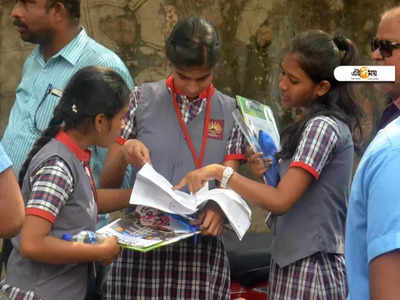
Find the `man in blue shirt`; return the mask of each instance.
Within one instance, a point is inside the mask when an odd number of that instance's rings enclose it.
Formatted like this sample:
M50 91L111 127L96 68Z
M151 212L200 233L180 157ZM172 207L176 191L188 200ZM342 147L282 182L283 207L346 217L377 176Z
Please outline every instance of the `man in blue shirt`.
M400 182L400 118L396 118L380 131L371 143L363 156L353 181L350 198L347 218L345 254L349 288L349 300L383 299L387 300L400 299L400 203L398 187ZM400 98L400 6L388 11L382 16L377 33L377 37L372 44L372 58L378 65L396 65L396 82L392 83L386 82L379 83L379 87L394 99Z

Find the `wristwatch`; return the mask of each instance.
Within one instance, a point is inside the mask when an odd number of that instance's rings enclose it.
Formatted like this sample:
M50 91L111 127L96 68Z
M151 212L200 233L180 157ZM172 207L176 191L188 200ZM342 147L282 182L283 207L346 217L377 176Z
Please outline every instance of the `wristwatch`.
M223 171L222 178L220 182L220 187L222 188L226 188L228 183L228 182L233 174L234 174L234 170L230 167L225 167Z

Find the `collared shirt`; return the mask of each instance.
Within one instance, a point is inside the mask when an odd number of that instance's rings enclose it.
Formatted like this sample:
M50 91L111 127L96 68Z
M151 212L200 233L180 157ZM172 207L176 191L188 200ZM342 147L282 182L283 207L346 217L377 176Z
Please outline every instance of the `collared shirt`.
M12 166L12 164L9 158L5 152L2 145L0 143L0 173L4 172L7 169L11 166Z
M400 108L399 110L400 104L400 97L397 98L397 99L393 101L387 106L383 112L378 125L377 127L377 131L381 130L382 129L392 121L398 117L400 116Z
M346 270L349 286L349 300L355 300L370 299L370 289L369 264L377 257L400 249L400 203L398 197L400 154L400 118L397 118L379 132L364 153L353 180L349 202L346 227L346 242L345 246Z
M60 94L64 89L70 78L74 73L85 66L96 65L110 68L118 72L125 80L130 88L134 87L132 79L126 66L116 54L98 43L89 37L83 28L74 39L46 62L38 45L24 63L21 81L16 91L16 99L10 113L8 125L5 131L2 141L5 150L13 163L14 171L18 175L21 167L33 145L40 134L47 126L52 117L53 111L60 98ZM91 163L95 179L99 176L102 164L107 150L97 147L93 152Z
M26 215L36 216L46 220L52 224L49 235L60 239L63 233L75 234L81 230L94 230L97 212L97 208L95 203L96 191L88 163L90 159L90 151L82 149L67 133L60 131L55 138L42 148L33 158L27 172L22 190L23 195L26 202ZM13 300L24 299L78 299L83 299L86 286L88 268L86 263L76 264L65 264L51 265L30 260L20 256L20 235L12 240L15 248L9 260L10 268L5 282L0 282L0 290ZM75 287L73 291L67 288L71 286Z
M125 127L121 134L120 140L123 141L129 139L136 138L136 115L135 117L138 102L142 101L142 92L141 87L136 87L131 94L128 114L125 119ZM178 93L176 95L176 100L182 116L183 121L187 124L203 111L206 105L206 98L202 97L191 101L185 96ZM225 160L243 160L246 158L245 153L245 139L237 124L234 125L226 146L225 156ZM171 91L169 86L168 89Z
M62 208L66 203L73 192L74 188L74 179L66 162L58 155L54 155L37 167L30 176L30 183L32 187L30 197L26 202L26 215L33 215L41 217L54 224L55 219ZM82 162L82 166L93 183L91 176L91 172L89 164L91 154L89 150L83 150L64 132L60 130L55 139L61 142ZM95 186L92 184L93 195L96 195Z

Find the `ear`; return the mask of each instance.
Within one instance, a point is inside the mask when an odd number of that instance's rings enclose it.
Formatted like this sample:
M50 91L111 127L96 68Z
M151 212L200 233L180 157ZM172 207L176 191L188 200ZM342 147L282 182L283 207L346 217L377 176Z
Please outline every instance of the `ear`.
M63 3L61 2L56 2L50 9L51 12L54 17L54 20L58 23L59 23L69 18L68 13Z
M319 98L320 97L326 94L330 90L331 86L330 82L326 80L322 80L318 85L317 87L316 94Z
M102 113L96 115L94 121L94 128L96 132L100 135L104 135L108 133L109 126L107 117L106 117L104 113Z

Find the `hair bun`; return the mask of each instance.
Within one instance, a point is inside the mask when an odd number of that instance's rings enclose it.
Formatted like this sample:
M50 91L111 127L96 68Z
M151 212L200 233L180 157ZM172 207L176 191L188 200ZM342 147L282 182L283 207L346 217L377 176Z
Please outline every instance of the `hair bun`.
M349 45L347 39L343 36L335 36L333 39L333 41L337 47L340 51L347 51L349 47Z

